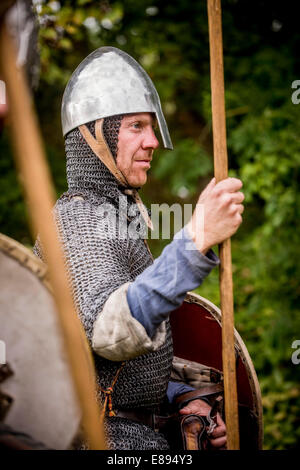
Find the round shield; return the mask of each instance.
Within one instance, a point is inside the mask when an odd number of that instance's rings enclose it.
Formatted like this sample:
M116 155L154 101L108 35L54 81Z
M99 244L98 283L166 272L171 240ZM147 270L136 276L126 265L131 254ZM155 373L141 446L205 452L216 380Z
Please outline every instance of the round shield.
M48 281L46 266L31 251L12 239L0 234L0 282L1 288L0 307L0 420L16 431L26 433L49 448L56 449L67 449L79 430L81 415L74 388L71 374L64 347L63 339ZM83 343L87 342L83 337Z
M197 363L211 367L213 371L217 370L222 372L222 345L221 312L216 306L204 298L194 293L189 293L181 307L170 316L173 337L174 355L187 361L192 361L193 365ZM262 405L260 388L253 364L244 342L236 330L234 334L235 340L237 387L239 408L240 449L262 449L263 437Z

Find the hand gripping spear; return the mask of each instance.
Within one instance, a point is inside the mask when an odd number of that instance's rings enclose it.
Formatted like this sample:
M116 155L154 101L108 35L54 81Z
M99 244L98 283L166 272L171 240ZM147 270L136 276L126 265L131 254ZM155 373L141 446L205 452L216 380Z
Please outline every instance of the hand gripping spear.
M234 343L234 327L233 294L231 255L231 242L228 238L219 246L219 252L221 264L220 269L220 294L222 318L222 351L224 382L225 406L225 415L227 431L227 447L230 451L239 449L239 429L236 373ZM214 169L216 181L218 182L228 177L228 163L226 141L226 125L224 91L223 56L222 35L221 10L221 0L207 0L209 29L210 57L212 108L213 140L214 156Z
M60 321L75 387L82 413L82 424L90 449L106 449L100 415L100 411L96 401L96 386L94 372L89 354L84 346L82 327L79 319L75 312L66 272L52 214L52 208L54 204L53 190L39 131L25 79L22 69L16 66L16 55L13 42L3 22L1 26L0 37L0 60L3 77L6 83L8 94L13 137L16 149L15 158L21 174L30 211L33 232L39 233L45 252L52 287Z

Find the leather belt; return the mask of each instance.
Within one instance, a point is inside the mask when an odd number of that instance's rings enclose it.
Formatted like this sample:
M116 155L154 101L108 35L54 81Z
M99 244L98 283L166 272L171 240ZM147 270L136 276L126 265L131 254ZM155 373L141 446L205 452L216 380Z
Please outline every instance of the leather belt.
M155 421L155 414L153 410L147 409L122 409L118 410L116 410L115 409L116 417L126 418L130 420L142 423L150 427L155 430L156 428Z
M151 409L144 408L142 409L120 409L115 410L116 417L124 418L144 424L152 428L153 430L158 431L161 426L169 420L171 416L161 416ZM184 405L191 401L196 399L214 395L223 391L223 385L219 384L215 384L210 386L204 387L200 390L197 390L183 394L176 398L175 402L180 408Z

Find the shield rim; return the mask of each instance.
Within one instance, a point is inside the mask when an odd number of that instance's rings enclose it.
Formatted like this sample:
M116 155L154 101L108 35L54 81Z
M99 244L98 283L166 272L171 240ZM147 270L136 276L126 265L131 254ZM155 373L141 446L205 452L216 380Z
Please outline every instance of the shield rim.
M245 344L237 330L234 327L234 337L235 349L245 366L251 390L253 401L253 411L257 414L258 430L258 434L257 438L259 451L263 448L263 439L264 435L263 426L263 412L262 399L260 387L256 372L251 358ZM188 292L185 298L184 302L189 303L195 303L205 308L210 313L222 329L222 314L220 308L205 298L193 292Z

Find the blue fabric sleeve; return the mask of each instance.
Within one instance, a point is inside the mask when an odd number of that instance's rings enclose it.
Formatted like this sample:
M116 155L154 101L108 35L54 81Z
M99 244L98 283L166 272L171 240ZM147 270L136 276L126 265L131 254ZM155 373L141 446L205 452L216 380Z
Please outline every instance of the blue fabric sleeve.
M219 260L212 250L209 250L205 256L199 252L191 238L185 227L178 232L171 243L165 247L160 256L155 260L153 264L143 271L128 288L127 299L132 316L140 322L145 328L150 338L154 336L156 330L161 323L168 318L170 312L176 309L182 304L187 292L197 288L214 267L219 264Z
M167 396L170 404L172 404L174 399L178 396L184 393L195 390L194 388L188 385L181 383L177 382L169 381L167 391Z

